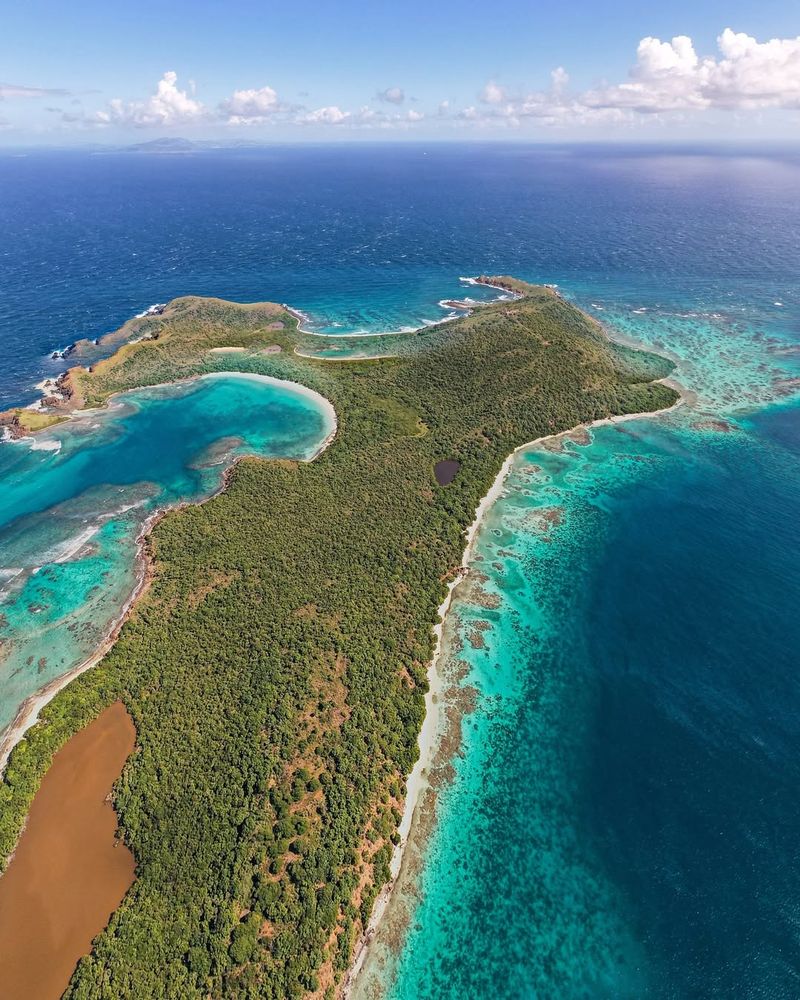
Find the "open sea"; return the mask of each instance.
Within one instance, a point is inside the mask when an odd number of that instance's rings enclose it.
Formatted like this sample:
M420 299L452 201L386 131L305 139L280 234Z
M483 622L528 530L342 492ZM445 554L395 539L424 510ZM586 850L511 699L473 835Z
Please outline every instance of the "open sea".
M475 145L309 147L167 156L48 153L0 158L0 406L33 401L37 382L67 366L48 355L79 338L101 336L151 304L185 293L288 302L306 312L319 333L388 332L443 318L439 300L471 293L458 278L484 272L549 282L620 335L671 355L691 400L669 415L597 428L586 439L522 451L479 536L475 562L500 606L487 610L461 590L445 630L475 702L417 874L399 885L411 921L399 942L379 933L355 993L404 1000L487 998L790 998L800 996L800 156L790 151ZM321 414L275 397L272 426L252 424L254 406L221 398L227 437L257 453L312 452L325 433ZM142 505L213 489L197 470L205 464L175 445L167 462L141 471ZM57 582L43 598L0 608L7 626L66 600L58 574L81 571L79 561L35 565ZM124 417L134 454L151 405L189 406L200 423L205 400L192 396L188 403L141 401ZM8 461L67 463L71 446L33 454L26 445L0 443L4 487ZM106 486L77 453L76 505ZM0 660L0 691L16 666ZM80 558L100 558L102 538ZM0 719L14 713L10 693Z

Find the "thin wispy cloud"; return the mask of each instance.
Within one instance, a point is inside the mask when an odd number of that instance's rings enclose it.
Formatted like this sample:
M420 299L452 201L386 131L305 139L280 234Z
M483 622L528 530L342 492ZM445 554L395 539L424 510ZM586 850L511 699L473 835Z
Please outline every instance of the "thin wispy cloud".
M27 99L57 96L65 96L69 95L70 91L60 88L46 88L18 85L7 83L0 83L0 100L7 99Z

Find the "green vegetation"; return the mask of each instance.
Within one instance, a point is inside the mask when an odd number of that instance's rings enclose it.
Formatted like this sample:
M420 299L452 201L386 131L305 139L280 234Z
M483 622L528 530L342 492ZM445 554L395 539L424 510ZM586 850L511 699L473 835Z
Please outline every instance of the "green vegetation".
M152 327L156 339L122 349L115 358L73 378L87 404L102 402L113 391L230 366L303 381L333 400L339 419L338 436L313 464L244 460L237 465L226 492L206 503L166 515L151 535L154 580L104 661L59 693L13 755L0 791L0 856L8 857L41 776L57 747L113 698L122 697L135 720L139 742L115 790L121 826L138 862L137 882L74 975L69 998L293 997L334 994L381 885L386 879L407 774L415 761L437 608L444 596L446 575L461 559L464 530L508 453L528 440L612 414L657 409L675 402L673 389L648 382L647 361L638 355L634 369L580 312L546 291L525 285L526 297L408 337L409 352L393 360L329 364L298 357L291 349L304 340L281 309L200 299L178 299ZM453 484L438 488L432 466L445 457L462 463ZM208 355L209 346L245 345L247 353ZM259 354L260 347L277 342L284 350L275 356Z
M24 408L16 408L2 413L2 422L16 428L25 433L35 433L69 419L63 415Z
M485 284L493 287L505 289L519 295L527 295L530 291L532 286L526 282L511 276L490 276L482 275L477 278L478 284ZM554 297L558 294L552 286L538 286L537 293L541 295L549 295Z

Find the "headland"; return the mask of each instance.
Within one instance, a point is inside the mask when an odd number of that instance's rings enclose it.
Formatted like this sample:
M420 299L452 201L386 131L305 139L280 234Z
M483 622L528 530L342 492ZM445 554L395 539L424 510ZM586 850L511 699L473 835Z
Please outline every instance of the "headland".
M58 746L104 706L122 697L134 716L140 748L117 795L121 828L139 863L136 897L127 896L114 917L114 935L100 935L95 961L80 965L66 995L90 991L106 971L125 968L129 996L150 995L158 984L198 997L246 983L275 995L339 995L358 942L364 938L378 894L396 869L435 732L430 668L452 588L464 573L464 545L493 496L509 454L527 442L621 414L651 412L675 404L676 392L661 382L670 367L652 355L627 357L587 317L546 288L494 277L486 280L515 295L442 325L408 334L401 357L332 365L294 353L308 343L290 314L278 306L192 298L176 300L149 321L149 335L92 368L68 373L68 397L84 406L100 405L116 392L222 370L222 365L301 383L328 398L340 419L334 443L311 464L243 460L231 471L225 491L203 505L169 513L154 527L150 541L152 581L107 656L57 695L11 757L4 786L0 850L12 851L29 804ZM448 485L437 483L433 468L444 459L459 463ZM180 921L165 933L165 892ZM148 955L136 945L144 932L152 937Z

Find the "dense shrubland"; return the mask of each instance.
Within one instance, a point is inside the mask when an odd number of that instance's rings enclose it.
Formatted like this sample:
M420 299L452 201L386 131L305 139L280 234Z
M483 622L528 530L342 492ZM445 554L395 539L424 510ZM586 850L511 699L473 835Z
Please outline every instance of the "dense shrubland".
M29 802L55 749L113 699L122 696L135 721L139 742L117 786L116 801L124 834L138 861L137 881L73 979L68 995L75 998L299 997L316 991L333 995L387 872L403 798L404 778L414 763L436 615L448 572L460 561L464 530L506 455L524 441L611 414L657 409L675 401L672 389L647 381L667 374L661 360L614 349L582 314L547 291L530 288L522 300L483 308L468 318L407 338L414 349L396 360L327 364L296 357L294 320L274 306L241 307L216 300L182 299L151 327L156 337L73 379L79 396L95 405L117 390L230 366L292 378L313 386L333 401L340 421L337 439L313 464L243 460L231 474L227 491L202 505L171 513L158 524L149 542L154 578L108 656L58 695L14 753L0 795L0 856L8 857ZM443 457L462 463L453 484L438 488L432 466ZM209 355L210 346L244 345L245 354ZM282 346L281 354L258 353L272 343Z

